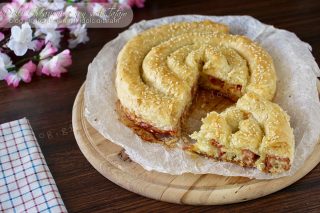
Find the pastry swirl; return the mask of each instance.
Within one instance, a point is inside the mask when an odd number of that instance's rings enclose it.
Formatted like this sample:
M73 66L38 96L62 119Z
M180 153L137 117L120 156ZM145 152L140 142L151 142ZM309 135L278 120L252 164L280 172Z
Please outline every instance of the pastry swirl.
M153 28L141 33L129 41L123 48L119 54L117 62L116 88L119 101L119 108L120 116L124 116L133 130L146 141L156 142L163 141L168 144L177 139L179 135L181 119L191 104L198 86L211 90L216 90L237 102L221 113L211 112L202 120L203 124L198 132L194 132L190 137L194 139L196 143L185 148L189 152L213 158L217 160L233 162L243 166L254 167L268 173L278 173L289 170L292 163L295 144L293 134L289 121L289 116L276 104L271 102L276 90L276 76L272 58L260 46L244 36L229 34L227 26L207 21L202 22L176 23Z
M236 100L247 92L253 92L270 100L274 97L276 86L276 77L272 59L260 46L243 36L227 34L227 26L208 21L203 22L178 23L156 27L141 33L129 41L123 48L118 57L116 84L117 94L122 107L130 119L140 126L148 126L148 131L165 133L178 136L180 118L191 103L195 89L198 85L210 89L218 90Z
M279 173L290 169L293 159L295 146L293 132L289 122L289 116L278 105L258 96L253 93L247 93L239 99L235 106L228 108L220 114L213 112L209 113L204 119L200 131L192 134L191 138L195 139L196 143L188 147L187 150L219 160L233 162L244 166L255 167L267 173Z

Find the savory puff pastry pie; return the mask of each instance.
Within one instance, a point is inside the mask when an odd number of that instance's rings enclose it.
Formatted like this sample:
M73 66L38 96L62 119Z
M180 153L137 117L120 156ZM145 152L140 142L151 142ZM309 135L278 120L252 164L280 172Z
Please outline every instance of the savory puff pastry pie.
M199 132L192 133L191 138L196 139L196 143L186 148L189 151L219 160L233 162L242 166L255 167L267 173L278 173L289 170L293 159L294 149L295 146L293 132L289 122L289 116L278 105L258 96L252 93L247 93L238 100L235 106L228 108L223 112L219 114L215 112L211 112L202 120L203 124Z
M120 102L119 107L121 112L137 127L146 130L152 137L147 140L164 139L179 135L180 121L190 104L198 86L219 91L235 100L248 92L253 92L269 100L273 98L276 87L276 77L272 59L260 46L243 36L228 34L228 26L207 21L201 22L184 22L165 25L147 30L128 41L119 54L117 62L116 91Z
M119 100L118 111L123 121L145 140L153 142L163 142L169 144L177 140L180 133L180 123L192 102L198 86L210 90L216 90L237 102L234 106L228 108L221 113L211 112L202 120L203 124L198 132L194 132L190 137L194 139L196 143L185 148L189 152L223 161L233 162L242 166L255 167L262 171L269 173L279 173L290 169L292 163L294 151L294 139L288 116L277 104L271 102L276 90L276 77L272 59L260 46L244 36L228 34L228 28L224 25L206 21L201 22L184 22L165 25L147 30L128 41L119 54L117 64L116 87Z

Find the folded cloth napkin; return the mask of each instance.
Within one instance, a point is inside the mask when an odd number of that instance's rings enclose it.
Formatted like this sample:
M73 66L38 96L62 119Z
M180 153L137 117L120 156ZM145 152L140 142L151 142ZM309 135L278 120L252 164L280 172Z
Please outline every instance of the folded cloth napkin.
M67 212L56 185L43 156L41 150L30 125L27 118L22 119L6 123L0 125L0 212Z

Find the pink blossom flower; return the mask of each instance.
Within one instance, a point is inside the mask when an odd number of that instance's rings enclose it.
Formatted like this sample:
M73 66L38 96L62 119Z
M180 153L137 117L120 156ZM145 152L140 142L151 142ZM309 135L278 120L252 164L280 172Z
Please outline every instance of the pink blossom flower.
M27 2L25 1L27 0L12 0L12 2L17 3L21 5Z
M129 4L131 7L135 6L139 8L143 8L144 6L144 4L145 0L129 0Z
M40 73L40 72L46 75L54 77L60 77L61 75L61 73L63 73L67 72L66 67L71 65L72 63L71 55L70 54L70 50L67 49L62 52L56 55L50 59L41 60L38 65L38 73Z
M75 7L71 5L67 7L66 6L65 13L65 17L73 19L73 20L78 19L79 15L80 17L80 13L77 8L78 7Z
M96 16L104 20L106 20L108 16L107 17L106 10L106 6L105 4L97 3L90 3L88 7L88 11L94 16Z
M21 6L21 4L17 2L10 2L12 3L8 3L4 5L1 9L2 13L6 16L8 20L13 20L11 19L17 18L18 15L21 14L20 8Z
M40 51L43 47L45 43L46 42L42 39L36 39L38 40L34 40L35 47L34 48L35 51Z
M3 33L1 31L0 33L0 41L2 41L5 37Z
M8 20L9 21L7 16L5 12L3 12L3 7L0 12L0 26L1 28L6 26L8 24Z
M26 21L33 16L36 11L36 4L35 4L32 2L27 2L27 0L12 0L12 2L10 3L5 4L1 9L0 22L0 27L1 27L5 26L8 22L9 21L14 19L15 18L21 18L21 20ZM5 20L4 18L5 15Z
M19 84L21 80L27 83L31 82L32 76L33 74L36 70L36 65L31 61L29 61L29 62L25 64L20 68L18 72L10 72L5 78L6 81L8 85L12 85L14 87L18 87Z
M50 19L51 15L49 18L49 19L42 23L42 22L35 21L34 23L36 27L35 36L40 36L44 37L46 43L49 42L51 42L55 47L59 47L60 45L60 41L62 36L59 30L58 29L58 24L54 17Z
M9 41L7 44L7 45L10 49L14 51L14 53L18 56L22 56L26 53L28 49L30 49L34 50L35 46L35 42L33 41L32 40L32 31L31 27L28 22L25 23L20 26L22 27L17 26L13 26L11 29L11 36Z
M19 69L18 73L22 80L27 83L31 82L31 79L33 74L36 70L37 66L30 60L29 62L25 64Z
M69 45L69 48L75 48L78 44L83 43L87 43L85 42L89 41L89 37L87 35L87 31L86 26L85 24L81 25L79 24L70 29L70 34L74 36L72 38L68 40Z
M22 4L21 7L21 18L23 21L27 21L33 16L34 16L37 11L40 8L39 5L36 4L32 2L23 2L25 3L20 3ZM21 2L26 0L20 0Z
M145 0L119 0L119 3L125 5L129 5L127 6L133 7L135 6L139 8L143 8L144 6L144 4Z
M40 60L42 60L52 56L59 50L50 43L52 42L48 42L45 47L40 53Z
M9 86L11 85L16 88L16 86L17 88L21 80L21 77L15 72L10 72L5 78L6 81Z
M44 0L33 0L34 3L38 4L42 7L44 7L50 10L56 11L61 10L63 9L66 3L64 0L50 0L52 1Z
M3 80L8 74L8 68L13 67L12 62L10 58L7 54L0 52L0 80Z

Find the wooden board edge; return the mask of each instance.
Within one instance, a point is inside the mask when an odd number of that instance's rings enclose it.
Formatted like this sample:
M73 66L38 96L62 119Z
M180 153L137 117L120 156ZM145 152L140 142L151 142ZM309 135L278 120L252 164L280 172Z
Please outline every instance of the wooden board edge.
M313 158L309 159L312 163L306 167L302 168L296 175L290 177L286 177L273 180L255 180L250 183L250 185L244 184L237 184L233 187L226 188L218 187L210 192L206 201L199 203L199 201L191 198L195 196L200 196L207 191L206 190L192 189L192 185L188 190L177 188L172 189L180 192L177 194L183 194L183 196L174 198L165 196L166 192L172 190L168 187L147 182L143 180L138 180L125 172L121 171L103 158L102 156L98 155L95 149L82 134L77 134L83 131L77 124L82 120L78 117L84 112L79 111L81 108L81 95L83 95L84 85L82 85L74 103L72 114L72 123L74 130L75 137L81 151L96 170L101 174L118 185L128 190L146 197L162 201L180 204L199 205L218 205L241 202L254 199L259 198L280 190L292 184L304 176L316 166L320 160L319 155L312 155ZM148 185L148 191L140 190L137 187L138 183L137 182ZM263 190L258 193L254 194L253 195L252 190L263 186ZM316 146L314 151L320 152L319 142ZM158 193L153 194L147 193L151 191L157 191ZM119 180L118 175L122 176L124 180Z

